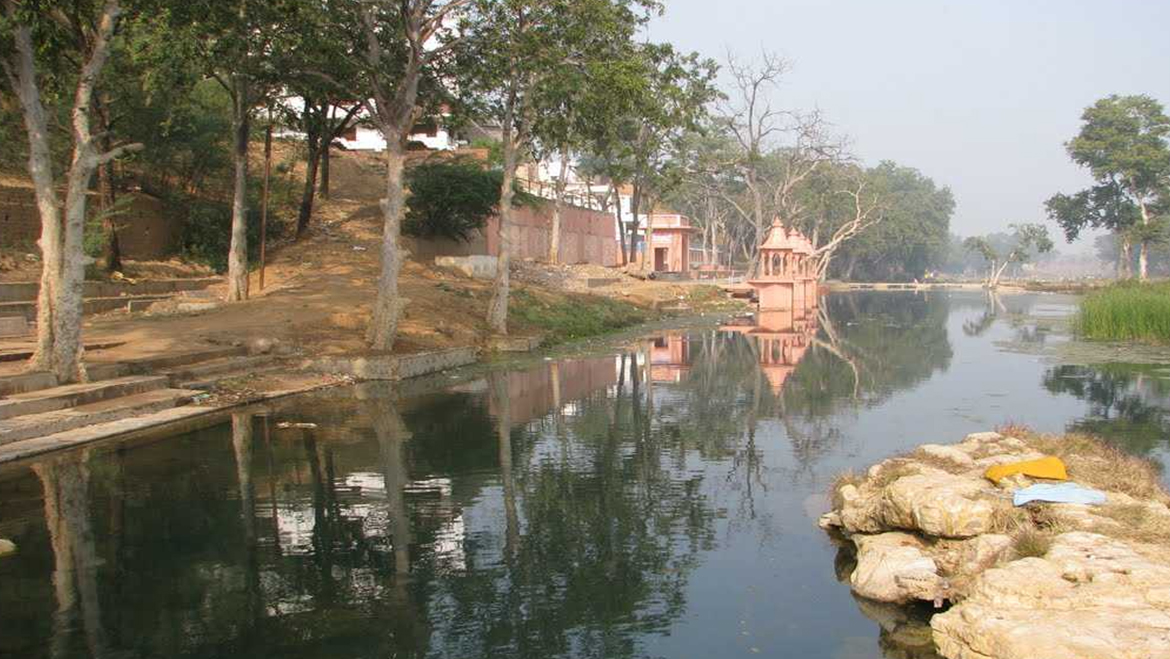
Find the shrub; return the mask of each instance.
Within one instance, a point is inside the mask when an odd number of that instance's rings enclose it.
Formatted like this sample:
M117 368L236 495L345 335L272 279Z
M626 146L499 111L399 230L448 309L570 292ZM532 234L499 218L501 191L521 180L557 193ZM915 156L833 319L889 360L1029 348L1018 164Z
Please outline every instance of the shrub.
M463 159L423 163L412 168L407 174L407 182L410 192L406 205L403 232L411 236L425 238L447 238L459 241L468 241L472 232L483 227L498 207L503 176L503 171L484 169L479 162ZM533 198L517 188L514 205L531 203Z
M197 199L187 199L181 242L181 253L184 259L208 265L217 272L225 272L228 264L228 252L231 236L231 206L227 203ZM247 238L249 264L255 264L259 257L260 211L250 207L247 213ZM284 224L274 218L270 207L267 230L267 238L270 243L284 234Z
M1170 282L1149 283L1135 282L1121 282L1089 294L1081 301L1080 310L1074 322L1076 331L1085 338L1103 340L1138 341L1154 343L1170 343Z

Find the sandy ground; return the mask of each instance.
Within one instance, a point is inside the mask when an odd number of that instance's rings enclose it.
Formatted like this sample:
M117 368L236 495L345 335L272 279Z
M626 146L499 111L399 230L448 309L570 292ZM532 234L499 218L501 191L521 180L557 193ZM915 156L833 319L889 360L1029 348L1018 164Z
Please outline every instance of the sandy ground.
M213 345L251 344L262 340L283 348L315 355L366 352L364 337L380 267L378 253L382 225L378 204L382 183L378 160L367 155L349 154L333 157L333 198L319 202L307 239L273 247L261 292L258 271L250 275L251 299L197 313L174 314L117 312L88 318L84 335L87 343L123 342L122 346L90 351L87 360L97 362L116 361ZM488 334L484 318L492 284L408 260L402 274L400 292L408 301L394 353L480 344ZM689 285L634 279L617 270L593 266L550 267L532 263L516 263L514 287L552 295L588 292L617 297L648 306L665 306L687 296ZM202 303L215 301L222 292L222 285L175 300ZM586 288L587 278L614 278L620 281L596 290ZM521 336L536 333L535 329L513 321L509 333ZM0 363L0 373L10 372L20 364Z

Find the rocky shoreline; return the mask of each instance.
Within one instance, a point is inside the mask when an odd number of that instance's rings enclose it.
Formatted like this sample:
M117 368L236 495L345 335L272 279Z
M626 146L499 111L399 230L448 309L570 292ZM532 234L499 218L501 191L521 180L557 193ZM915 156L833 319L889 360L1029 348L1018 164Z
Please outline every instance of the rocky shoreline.
M1121 453L1096 440L1080 436L1049 437L1018 429L973 434L954 445L923 445L909 455L887 459L859 475L845 474L832 486L833 509L819 521L843 546L837 569L857 597L863 612L880 624L887 656L959 659L1170 659L1170 499L1151 463ZM984 475L989 467L1055 456L1067 463L1069 480L1105 493L1105 504L1045 503L1013 506L1012 493L1042 480L1016 474L995 484Z

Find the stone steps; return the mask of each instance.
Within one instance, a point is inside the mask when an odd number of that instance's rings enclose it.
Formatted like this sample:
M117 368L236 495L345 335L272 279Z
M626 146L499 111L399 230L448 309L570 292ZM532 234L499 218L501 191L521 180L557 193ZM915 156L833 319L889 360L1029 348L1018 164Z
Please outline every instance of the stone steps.
M135 311L143 310L155 302L172 297L172 294L152 294L150 295L128 295L113 297L85 298L83 302L83 315L90 315L120 310ZM30 323L35 321L37 312L37 303L33 301L17 301L15 302L0 302L0 315L9 316L15 315L22 316Z
M121 362L86 363L87 374L91 383L133 375L146 375L210 361L247 355L247 349L242 347L216 347L178 353L171 353ZM56 387L58 382L53 374L46 372L27 372L14 375L0 377L0 397L4 397Z
M194 429L208 425L216 417L207 415L207 409L195 406L181 406L82 427L76 429L0 445L0 463L23 459L96 441L143 431L148 432L162 424L182 424L184 428Z
M170 353L149 357L119 362L88 364L87 369L91 380L98 380L127 375L141 375L162 372L203 362L246 355L248 350L244 347L229 346L202 349L188 352Z
M27 319L22 315L0 315L0 338L24 336L30 333L31 329Z
M201 392L191 390L166 388L110 399L70 408L20 416L0 421L0 445L54 434L85 427L158 412L188 404Z
M32 340L28 340L27 344L16 347L0 349L0 362L17 361L23 361L29 359L34 354L35 344ZM124 345L126 341L107 341L103 342L94 342L86 343L84 348L87 354L96 351Z
M111 281L85 281L83 291L83 298L113 298L125 296L168 295L183 292L205 289L223 281L218 277L206 277L202 278L143 280L134 283ZM39 289L39 282L11 282L0 284L0 303L13 302L35 302Z
M167 370L162 372L170 377L173 383L179 383L198 380L225 373L244 372L266 366L277 360L274 355L257 355L255 356L233 356L204 361L174 369Z
M109 380L56 387L16 395L0 400L0 420L82 406L106 400L138 394L167 387L169 382L166 376L128 376Z

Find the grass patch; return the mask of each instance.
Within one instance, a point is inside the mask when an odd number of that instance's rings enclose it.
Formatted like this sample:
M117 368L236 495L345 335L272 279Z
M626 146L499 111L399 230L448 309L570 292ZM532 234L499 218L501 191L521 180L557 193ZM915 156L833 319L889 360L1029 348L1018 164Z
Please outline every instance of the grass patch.
M1042 557L1047 554L1051 547L1054 535L1051 531L1035 527L1023 527L1012 538L1012 550L1018 558L1032 557Z
M1159 514L1144 504L1108 504L1095 509L1095 514L1116 524L1108 523L1096 530L1106 535L1128 539L1138 542L1153 544L1170 544L1170 511Z
M652 319L647 310L628 302L594 295L556 295L542 294L527 290L514 290L509 298L509 316L544 333L546 345L605 334L646 322Z
M1087 339L1143 342L1162 344L1170 343L1170 282L1145 283L1134 281L1123 281L1087 295L1080 302L1080 310L1074 321L1074 328L1079 335Z

